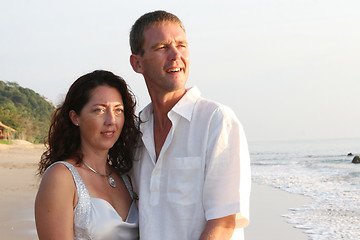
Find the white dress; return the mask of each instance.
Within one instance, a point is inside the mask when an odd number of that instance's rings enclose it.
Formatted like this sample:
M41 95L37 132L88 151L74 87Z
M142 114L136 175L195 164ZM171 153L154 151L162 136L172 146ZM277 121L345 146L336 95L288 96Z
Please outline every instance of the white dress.
M74 210L74 239L77 240L89 239L108 240L134 240L139 239L139 222L138 211L135 199L136 194L132 192L129 180L127 177L122 176L125 183L133 200L128 214L127 219L123 220L109 202L103 199L90 197L89 193L82 179L73 165L62 160L51 165L52 166L58 163L62 163L69 169L73 176L76 185L78 196L78 202Z

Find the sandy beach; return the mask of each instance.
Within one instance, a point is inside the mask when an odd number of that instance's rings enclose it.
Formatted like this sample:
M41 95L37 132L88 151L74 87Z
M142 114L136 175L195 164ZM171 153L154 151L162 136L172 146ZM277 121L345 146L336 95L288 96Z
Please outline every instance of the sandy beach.
M39 178L36 176L37 164L44 149L44 145L36 145L23 141L16 141L11 145L0 144L0 233L1 239L12 240L25 239L37 239L35 228L33 209L34 200L39 182Z
M39 178L35 175L37 167L37 164L44 149L43 145L35 145L20 141L12 145L6 145L0 144L0 233L1 239L13 240L24 239L37 239L34 220L33 208L34 200L39 182ZM282 215L289 213L289 208L297 208L310 202L310 199L298 195L290 194L274 188L257 184L253 184L252 188L251 203L251 223L245 230L245 236L246 240L260 240L264 239L271 240L304 240L308 239L306 235L286 222L286 218L282 217Z
M286 218L281 216L290 213L290 208L298 208L311 202L311 199L306 197L294 194L288 193L278 189L264 185L261 185L253 183L252 188L250 206L250 222L249 226L245 228L245 239L250 240L304 240L308 239L307 235L301 229L297 229L286 222Z

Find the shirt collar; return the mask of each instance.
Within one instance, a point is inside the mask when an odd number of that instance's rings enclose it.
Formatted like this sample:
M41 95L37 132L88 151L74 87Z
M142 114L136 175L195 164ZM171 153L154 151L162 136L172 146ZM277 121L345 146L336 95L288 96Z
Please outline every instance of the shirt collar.
M142 109L144 110L141 110L139 114L140 118L141 123L142 122L146 122L149 121L150 117L153 112L153 107L151 101L147 106Z
M191 121L192 116L196 101L199 99L201 94L198 88L196 86L194 87L189 88L185 94L172 109L170 112L174 112L181 116L189 121Z
M196 101L200 98L201 93L198 88L196 86L189 88L185 94L175 105L170 111L169 113L174 112L183 117L189 121L191 120ZM153 112L153 107L152 103L149 103L140 113L141 121L144 122L148 121Z

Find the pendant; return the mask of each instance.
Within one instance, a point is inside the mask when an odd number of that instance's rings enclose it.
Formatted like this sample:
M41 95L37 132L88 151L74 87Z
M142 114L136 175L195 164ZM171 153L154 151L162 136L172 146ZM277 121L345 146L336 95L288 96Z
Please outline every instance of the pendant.
M112 186L114 189L116 187L116 183L114 179L114 177L113 179L110 175L108 178L108 181L111 187Z

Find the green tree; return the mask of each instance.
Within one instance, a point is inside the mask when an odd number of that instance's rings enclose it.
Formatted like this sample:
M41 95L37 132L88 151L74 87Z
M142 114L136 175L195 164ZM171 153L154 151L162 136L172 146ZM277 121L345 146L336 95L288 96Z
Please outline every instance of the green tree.
M39 94L28 88L24 88L15 82L6 82L0 81L0 121L17 131L16 137L21 138L36 143L42 143L45 137L46 137L52 112L54 111L54 106L41 96Z

